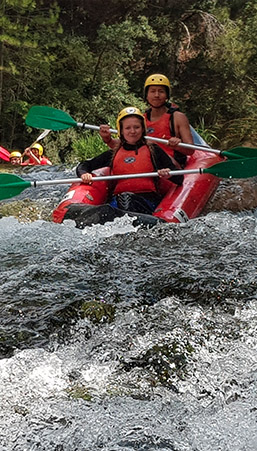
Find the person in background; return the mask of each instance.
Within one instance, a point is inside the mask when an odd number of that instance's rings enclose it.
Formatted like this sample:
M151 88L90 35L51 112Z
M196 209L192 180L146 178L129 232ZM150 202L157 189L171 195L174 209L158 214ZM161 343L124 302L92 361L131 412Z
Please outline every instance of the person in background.
M93 184L94 178L91 171L104 167L110 167L112 175L121 175L153 172L157 171L160 177L169 180L179 186L183 184L183 176L179 175L174 175L170 176L169 171L177 169L169 156L156 144L147 144L145 139L146 129L145 118L138 108L134 107L128 107L120 111L117 120L117 125L119 140L119 148L115 151L109 150L94 158L79 164L77 168L77 174L85 184ZM158 187L158 177L141 177L139 178L126 178L115 181L110 205L123 210L147 214L152 214L162 197L159 192Z
M30 147L26 148L23 154L23 156L27 157L27 158L23 163L23 165L52 165L51 161L43 155L44 150L42 145L38 143L33 143Z
M194 150L181 147L177 145L182 142L189 144L193 144L193 139L190 128L190 125L186 115L179 111L179 109L175 104L171 104L169 101L171 94L171 87L169 79L164 74L152 74L146 80L144 86L144 100L149 104L150 108L146 110L145 114L147 126L147 135L169 140L169 146L159 143L159 145L183 167L186 165L187 155L192 155Z
M22 163L22 154L18 151L12 151L10 154L10 163L13 165L21 165Z
M180 168L185 167L187 160L187 155L192 155L194 150L181 147L177 145L182 142L190 144L193 144L193 139L190 128L189 122L185 114L181 113L176 105L169 102L171 91L171 87L169 79L164 74L152 74L146 80L144 86L144 99L150 106L144 114L146 121L147 129L146 131L147 135L168 140L170 144L166 145L161 143L157 144L169 155L174 158ZM110 148L115 149L118 145L118 140L113 138L110 133L108 125L100 125L100 134L103 140Z

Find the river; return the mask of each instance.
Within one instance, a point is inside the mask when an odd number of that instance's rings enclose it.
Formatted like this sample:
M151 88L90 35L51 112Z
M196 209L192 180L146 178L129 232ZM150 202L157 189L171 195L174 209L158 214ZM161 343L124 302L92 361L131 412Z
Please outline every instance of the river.
M257 451L256 411L257 407L257 282L256 274L257 204L257 182L255 178L242 181L224 181L202 216L185 224L160 224L149 230L132 226L130 218L119 218L114 223L77 230L71 220L57 225L49 220L51 211L68 189L64 186L26 189L19 197L0 202L1 275L0 290L0 451L87 451L96 450L117 451L148 450L199 451ZM72 169L61 167L24 169L21 176L28 180L74 177Z

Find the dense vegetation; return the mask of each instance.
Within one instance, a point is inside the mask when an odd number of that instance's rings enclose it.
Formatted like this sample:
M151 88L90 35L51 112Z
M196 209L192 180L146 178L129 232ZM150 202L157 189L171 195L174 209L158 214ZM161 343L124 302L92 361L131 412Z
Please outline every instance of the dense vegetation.
M257 98L257 5L255 0L140 0L72 0L2 0L0 8L0 144L10 149L17 148L24 149L40 132L26 127L24 120L30 107L35 104L53 106L66 111L78 121L83 121L97 125L106 121L115 126L115 116L122 107L132 104L145 108L142 96L142 88L146 76L154 72L163 72L171 79L173 87L172 98L188 116L192 125L198 128L211 144L218 144L224 147L256 141ZM52 158L58 163L58 156L67 161L72 146L80 153L87 133L69 129L68 131L51 133L46 140ZM102 144L93 140L90 145L100 148ZM88 141L93 137L88 132Z

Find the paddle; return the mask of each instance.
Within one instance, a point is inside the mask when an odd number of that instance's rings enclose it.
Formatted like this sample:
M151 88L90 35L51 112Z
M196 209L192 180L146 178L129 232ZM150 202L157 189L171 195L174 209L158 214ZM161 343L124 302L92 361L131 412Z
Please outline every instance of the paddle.
M53 130L64 130L73 127L79 127L99 131L100 127L80 122L76 122L68 113L58 109L46 106L34 106L29 111L26 118L25 123L30 126L37 128L45 128ZM181 147L213 153L228 159L250 158L257 157L257 148L240 147L232 148L227 151L223 151L216 149L212 149L208 147L184 143L180 143L178 147ZM150 136L146 136L145 138L152 141L167 144L168 140L157 138ZM117 134L117 130L111 128L109 132Z
M51 129L45 129L37 138L32 145L33 145L44 138L50 133Z
M0 147L0 159L4 160L5 161L9 162L10 158L9 159L10 154L8 150L7 150L1 146Z
M198 174L210 174L220 178L249 178L257 175L257 158L243 160L227 161L216 164L208 168L203 169L199 168L194 169L170 171L170 175L183 175L200 173ZM11 174L0 174L0 200L1 200L13 197L19 194L27 188L48 185L71 184L81 182L81 178L37 181L30 181L24 180L18 176ZM158 177L158 172L151 172L149 173L144 173L120 175L100 176L94 177L94 181L112 180L133 178L152 177Z

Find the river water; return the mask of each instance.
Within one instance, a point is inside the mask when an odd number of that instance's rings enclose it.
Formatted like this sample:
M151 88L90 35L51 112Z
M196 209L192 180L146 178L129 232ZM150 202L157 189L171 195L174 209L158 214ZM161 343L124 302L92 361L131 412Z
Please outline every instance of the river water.
M243 181L224 181L207 207L204 215L185 224L161 224L149 230L131 226L131 218L121 217L113 223L79 230L71 220L58 225L49 221L50 212L68 189L64 186L27 189L17 197L0 203L1 274L0 285L0 451L78 451L105 450L111 451L154 450L193 451L257 451L257 288L256 267L257 211L256 206L257 180L251 179ZM74 172L63 167L23 169L22 178L39 180L74 176Z

